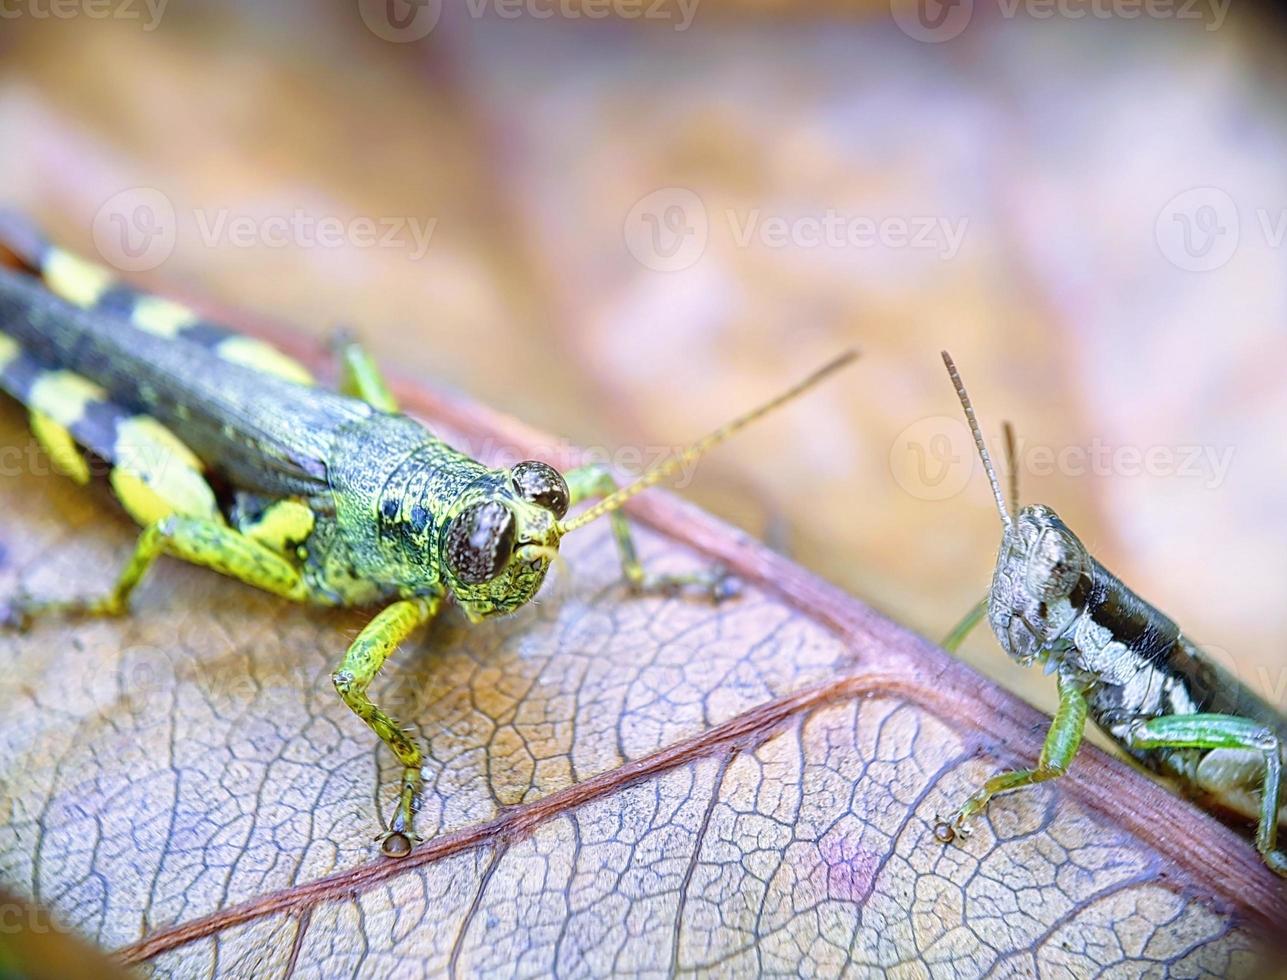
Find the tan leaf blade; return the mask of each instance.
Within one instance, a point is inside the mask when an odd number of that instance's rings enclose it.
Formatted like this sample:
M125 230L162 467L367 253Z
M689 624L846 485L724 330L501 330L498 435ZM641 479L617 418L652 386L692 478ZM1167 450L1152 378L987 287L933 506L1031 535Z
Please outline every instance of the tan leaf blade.
M716 555L749 581L745 597L723 607L623 596L606 527L568 538L569 569L541 603L507 620L472 628L451 615L394 659L379 693L425 736L430 760L420 827L430 840L402 863L379 859L370 839L396 788L394 765L332 693L326 676L361 617L297 609L197 570L166 563L138 594L135 617L118 622L44 627L0 642L0 878L130 962L166 975L288 976L652 972L878 973L1020 976L1162 966L1177 975L1252 973L1258 935L1287 923L1282 889L1244 840L1136 774L1088 749L1061 784L1002 801L966 846L945 848L932 840L931 824L993 767L1036 757L1043 718L863 605L664 494L637 501L647 559L680 568ZM5 477L1 588L66 593L90 588L124 556L133 531L102 497L40 472L37 461ZM403 402L442 431L519 450L553 442L480 408L404 387ZM0 445L28 445L17 410L0 413Z

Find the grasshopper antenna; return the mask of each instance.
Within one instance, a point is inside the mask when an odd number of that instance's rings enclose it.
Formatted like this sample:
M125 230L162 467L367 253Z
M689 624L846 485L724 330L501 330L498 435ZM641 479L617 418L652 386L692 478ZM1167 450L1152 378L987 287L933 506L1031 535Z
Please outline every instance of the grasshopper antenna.
M956 366L949 353L945 349L941 355L966 416L977 450L985 468L1003 525L1008 531L1013 525L1013 519L1010 512L1007 508L998 477L982 435L972 404Z
M1011 514L1017 514L1020 508L1019 473L1017 457L1017 441L1013 425L1008 420L1003 422L1003 429L1006 464L1008 473L1009 507Z
M559 523L559 532L564 534L577 529L606 514L618 509L639 493L663 481L689 463L701 457L748 425L799 396L858 357L856 350L848 350L821 367L801 381L767 402L726 424L666 459L628 485L619 489L570 520Z

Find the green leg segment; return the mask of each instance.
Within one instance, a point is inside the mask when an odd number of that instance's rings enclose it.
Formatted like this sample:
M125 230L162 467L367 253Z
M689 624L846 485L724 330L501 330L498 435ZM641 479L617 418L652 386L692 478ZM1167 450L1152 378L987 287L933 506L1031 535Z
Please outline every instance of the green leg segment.
M346 331L338 331L331 344L340 362L340 393L358 398L385 412L396 413L399 408L379 368L366 350Z
M12 605L9 613L18 625L25 626L31 618L44 615L109 616L120 615L126 611L131 594L156 559L164 554L206 567L260 589L296 601L308 599L308 591L295 568L281 556L238 532L214 521L199 518L171 515L147 527L140 535L135 551L110 592L98 597L59 601L36 601L18 598Z
M420 839L413 833L413 821L421 780L422 752L415 739L405 730L400 722L370 700L367 689L393 651L418 627L433 617L441 604L437 597L404 600L394 603L377 615L362 631L349 648L332 678L337 691L349 708L363 720L395 755L403 767L399 802L387 831L377 838L385 855L391 857L404 857Z
M949 652L955 653L968 635L987 614L989 597L985 596L980 602L976 604L952 630L942 642L942 647Z
M203 519L172 515L146 528L140 536L135 551L111 591L98 597L61 601L18 600L9 611L16 624L24 627L32 617L48 615L107 616L122 614L127 609L130 596L158 556L165 554L211 569L268 592L300 602L309 598L308 590L295 568L277 552L229 527ZM392 750L404 767L398 807L388 831L381 838L383 852L394 857L408 853L415 838L411 832L422 759L419 747L397 721L373 703L365 692L389 656L413 630L433 616L441 602L436 598L418 598L394 603L373 619L352 644L332 678L340 697Z
M1128 731L1127 747L1139 749L1236 749L1253 751L1263 754L1265 770L1256 845L1266 864L1279 875L1287 876L1287 854L1277 848L1278 817L1281 800L1282 757L1280 740L1276 734L1264 725L1242 717L1216 714L1194 714L1165 716L1141 722Z
M740 584L722 568L718 567L698 572L679 575L648 575L639 560L626 516L619 510L608 514L620 557L624 576L631 590L637 593L652 592L668 593L690 586L700 587L716 603L736 595ZM591 464L573 469L564 474L569 490L570 504L574 505L587 499L604 497L618 489L619 485L609 470L600 464Z
M981 789L960 807L950 821L939 821L934 828L935 837L946 844L958 837L965 838L969 833L968 821L986 808L990 800L995 796L1062 776L1068 769L1081 743L1087 714L1087 704L1082 690L1073 683L1062 678L1059 685L1060 703L1048 733L1036 768L1004 772L996 775L986 781Z

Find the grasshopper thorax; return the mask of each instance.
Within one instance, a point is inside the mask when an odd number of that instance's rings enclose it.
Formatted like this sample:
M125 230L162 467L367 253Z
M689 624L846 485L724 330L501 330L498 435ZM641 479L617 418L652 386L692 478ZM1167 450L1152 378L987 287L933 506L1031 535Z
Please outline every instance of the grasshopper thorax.
M1024 507L1004 530L988 602L990 624L1001 645L1012 658L1027 667L1041 651L1055 652L1069 644L1066 635L1084 604L1094 565L1084 546L1053 510L1041 504Z

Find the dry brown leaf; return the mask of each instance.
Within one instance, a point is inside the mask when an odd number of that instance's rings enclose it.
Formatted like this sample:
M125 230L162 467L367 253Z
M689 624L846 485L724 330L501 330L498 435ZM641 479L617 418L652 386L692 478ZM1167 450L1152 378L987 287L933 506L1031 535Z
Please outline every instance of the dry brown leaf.
M748 581L745 597L717 609L686 601L625 598L606 527L568 540L567 567L538 604L508 619L471 628L451 613L393 660L379 691L427 740L429 773L419 827L430 839L406 861L382 860L370 840L397 787L393 761L332 693L327 676L361 617L294 607L199 570L165 562L138 593L132 619L67 627L50 624L0 642L0 877L124 959L163 976L286 976L684 972L1018 976L1164 968L1176 976L1251 974L1260 934L1287 922L1282 889L1245 840L1092 749L1061 784L1001 801L964 848L937 845L930 826L991 768L1037 755L1042 716L854 600L671 497L640 500L644 553L655 566L681 567L719 557ZM73 487L25 452L4 457L1 591L74 592L100 586L126 554L133 532L102 493ZM553 442L480 408L404 388L404 403L445 432L515 450ZM0 446L29 446L18 410L0 412Z

